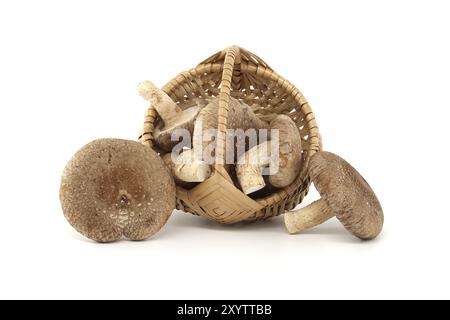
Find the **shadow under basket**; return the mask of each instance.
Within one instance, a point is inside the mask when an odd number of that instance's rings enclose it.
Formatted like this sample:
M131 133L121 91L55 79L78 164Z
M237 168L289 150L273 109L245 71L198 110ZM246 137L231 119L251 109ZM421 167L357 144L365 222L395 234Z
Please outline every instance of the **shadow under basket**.
M177 185L177 209L208 218L223 224L229 224L241 221L250 221L270 218L291 210L301 202L308 191L310 180L307 175L310 157L321 149L321 139L314 115L307 101L298 89L271 69L264 61L254 54L240 47L234 46L217 53L202 62L195 68L181 73L162 88L176 103L187 106L190 99L200 97L219 97L219 104L216 153L216 159L224 159L226 145L226 133L230 96L243 101L251 107L257 116L264 120L269 121L279 114L285 114L293 119L301 133L303 165L294 182L288 186L262 198L252 199L235 186L223 165L216 163L211 177L188 190ZM143 144L153 148L153 131L157 113L151 105L145 115L144 127L140 140Z

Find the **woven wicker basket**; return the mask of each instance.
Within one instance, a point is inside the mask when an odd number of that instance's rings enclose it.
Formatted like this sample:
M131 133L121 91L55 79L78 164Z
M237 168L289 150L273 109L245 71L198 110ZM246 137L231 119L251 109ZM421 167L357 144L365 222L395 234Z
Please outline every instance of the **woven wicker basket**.
M285 114L291 117L299 128L302 139L303 166L294 182L287 187L260 199L252 199L235 187L229 175L222 164L215 164L215 170L211 177L188 191L177 185L177 208L204 217L226 224L234 223L239 221L264 219L278 215L290 210L300 203L308 191L310 180L307 174L310 157L321 148L321 139L313 113L308 103L300 91L276 73L259 57L241 47L233 46L217 53L202 62L196 67L186 72L181 73L162 88L175 102L185 105L188 100L195 97L219 97L218 131L217 135L216 158L224 160L228 109L230 96L240 99L252 107L257 116L268 121L272 119L278 114ZM142 143L153 148L153 130L157 114L154 108L150 106L146 113L143 131L140 139Z

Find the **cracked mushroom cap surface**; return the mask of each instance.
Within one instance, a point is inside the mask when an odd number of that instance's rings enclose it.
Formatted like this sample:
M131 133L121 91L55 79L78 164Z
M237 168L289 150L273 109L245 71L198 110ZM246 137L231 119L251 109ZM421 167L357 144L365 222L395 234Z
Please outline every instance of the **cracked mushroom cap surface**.
M131 240L143 240L158 232L166 222L175 207L175 185L173 179L163 161L152 149L134 141L115 139L99 139L91 142L80 149L67 164L63 172L60 189L60 200L65 217L74 228L83 235L98 242L110 242L118 240L123 236Z
M322 198L327 204L335 215L349 232L361 239L367 240L375 238L381 231L384 221L384 217L382 208L373 190L362 176L347 161L335 154L323 151L314 154L310 161L310 176Z

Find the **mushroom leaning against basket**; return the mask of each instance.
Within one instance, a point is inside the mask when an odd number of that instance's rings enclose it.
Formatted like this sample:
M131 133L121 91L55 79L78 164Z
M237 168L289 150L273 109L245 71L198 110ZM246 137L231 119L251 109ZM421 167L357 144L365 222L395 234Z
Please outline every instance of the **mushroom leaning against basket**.
M296 211L285 213L285 221L286 227L289 233L296 233L302 230L316 226L335 216L336 216L348 231L355 236L364 240L369 240L374 238L381 232L384 220L383 212L380 204L375 194L369 185L364 179L350 164L340 157L330 152L318 152L311 158L309 170L311 178L316 188L321 195L321 199L317 200L306 207Z
M270 122L270 130L274 129L278 130L278 147L279 145L278 156L279 163L278 172L271 174L268 179L271 186L282 188L291 184L301 170L302 158L301 154L302 150L300 133L296 125L290 117L285 115L278 115ZM249 194L264 188L266 184L262 172L262 168L269 166L273 158L273 141L266 141L254 147L241 156L236 166L236 173L242 189L245 194Z
M197 115L202 108L207 105L208 101L207 99L196 98L191 100L190 106L184 110L171 99L165 92L158 88L151 82L146 80L145 80L138 84L138 92L145 100L149 101L156 110L163 123L159 122L154 129L154 138L157 145L163 150L167 152L171 152L173 147L179 142L172 140L172 133L179 129L187 130L192 137L194 128L194 122Z
M65 217L76 230L88 238L100 242L110 242L118 240L123 236L131 240L143 240L158 232L168 219L175 207L175 186L174 181L167 168L156 152L138 142L118 139L99 139L91 142L80 149L67 164L63 172L60 189L60 200Z

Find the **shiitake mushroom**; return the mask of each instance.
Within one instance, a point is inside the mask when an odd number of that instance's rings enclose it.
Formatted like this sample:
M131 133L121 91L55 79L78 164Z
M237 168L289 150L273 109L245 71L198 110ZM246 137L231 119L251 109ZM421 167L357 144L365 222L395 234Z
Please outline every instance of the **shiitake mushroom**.
M100 242L110 242L118 240L123 237L133 240L143 240L157 233L168 219L175 207L175 186L174 181L168 169L157 153L150 148L134 141L115 139L99 139L91 142L80 149L67 164L62 175L60 190L60 200L64 214L69 223L80 233L90 239Z

